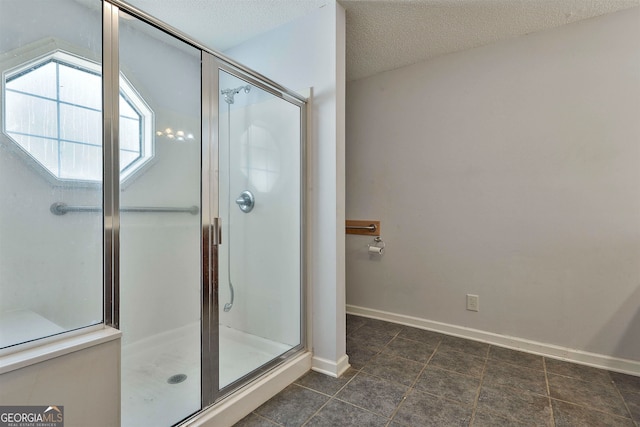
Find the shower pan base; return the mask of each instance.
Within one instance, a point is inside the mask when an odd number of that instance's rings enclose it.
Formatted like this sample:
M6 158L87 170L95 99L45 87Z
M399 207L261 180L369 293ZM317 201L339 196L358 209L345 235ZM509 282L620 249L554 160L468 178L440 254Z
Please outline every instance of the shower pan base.
M122 353L126 355L122 360L122 427L137 427L145 425L168 426L179 421L181 416L199 411L200 405L200 326L196 324L174 330L125 346ZM220 386L224 387L292 348L287 345L272 341L224 326L220 326ZM186 375L186 380L176 383L167 381L177 375Z

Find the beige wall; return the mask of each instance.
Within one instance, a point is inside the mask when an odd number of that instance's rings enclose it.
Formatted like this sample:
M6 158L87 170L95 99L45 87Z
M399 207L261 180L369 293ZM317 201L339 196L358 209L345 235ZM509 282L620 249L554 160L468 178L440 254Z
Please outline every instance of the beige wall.
M64 427L85 427L89 426L116 427L120 426L120 340L116 339L19 369L0 375L0 405L15 405L19 406L38 405L64 405Z
M347 219L380 219L387 252L380 260L366 254L367 237L347 237L347 304L389 312L510 337L640 362L640 75L640 7L621 12L447 56L353 82L347 87ZM480 312L465 311L466 293L480 295Z

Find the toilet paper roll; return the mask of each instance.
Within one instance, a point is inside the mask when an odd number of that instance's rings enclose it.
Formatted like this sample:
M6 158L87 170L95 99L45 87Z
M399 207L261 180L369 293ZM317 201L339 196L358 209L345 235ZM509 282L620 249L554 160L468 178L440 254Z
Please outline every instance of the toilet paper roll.
M373 246L369 246L369 248L368 250L369 254L382 255L384 252L384 248L382 247Z

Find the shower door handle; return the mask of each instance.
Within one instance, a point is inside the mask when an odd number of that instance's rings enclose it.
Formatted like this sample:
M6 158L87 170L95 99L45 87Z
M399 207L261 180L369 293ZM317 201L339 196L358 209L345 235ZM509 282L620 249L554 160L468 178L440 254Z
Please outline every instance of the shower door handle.
M218 246L222 244L222 219L220 218L213 218L212 229L212 242L213 246Z

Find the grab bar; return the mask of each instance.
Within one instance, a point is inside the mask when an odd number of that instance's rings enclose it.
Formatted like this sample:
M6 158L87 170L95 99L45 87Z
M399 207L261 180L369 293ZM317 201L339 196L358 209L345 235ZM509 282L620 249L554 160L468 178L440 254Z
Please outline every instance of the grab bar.
M198 214L200 210L198 206L185 207L187 208L175 207L124 207L120 208L120 212L141 212L164 213L189 213L193 215ZM63 215L69 212L102 212L102 207L84 206L70 206L61 202L54 202L50 207L50 211L55 215Z
M371 224L368 226L358 226L348 225L347 224L346 229L359 230L367 230L373 232L374 232L377 230L377 226L375 224Z

